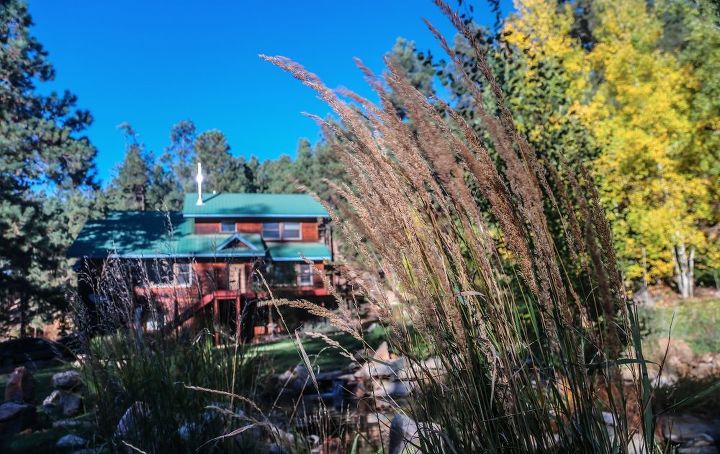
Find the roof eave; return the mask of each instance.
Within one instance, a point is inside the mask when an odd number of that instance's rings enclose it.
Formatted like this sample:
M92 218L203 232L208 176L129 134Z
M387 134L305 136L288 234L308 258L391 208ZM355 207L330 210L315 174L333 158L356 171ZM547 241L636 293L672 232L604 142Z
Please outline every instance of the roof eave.
M183 213L183 217L188 218L225 218L229 217L238 218L315 218L319 217L326 218L330 218L329 213L319 214L317 213L311 214L242 214L227 213L217 214L199 214Z

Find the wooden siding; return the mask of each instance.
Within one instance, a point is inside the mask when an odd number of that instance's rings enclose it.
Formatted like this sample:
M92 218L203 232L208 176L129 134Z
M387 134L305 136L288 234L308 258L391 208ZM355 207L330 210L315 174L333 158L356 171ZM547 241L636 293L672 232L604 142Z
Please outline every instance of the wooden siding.
M302 240L283 240L286 241L292 241L315 242L319 241L319 225L317 221L308 222L300 220ZM221 222L216 220L203 220L197 219L195 222L195 234L207 234L220 233ZM236 222L236 231L240 233L252 233L261 234L262 230L262 222ZM295 221L278 221L272 220L271 222L297 222Z
M306 222L301 223L302 235L302 241L313 242L317 242L319 238L318 227L318 223L316 222L312 223Z
M220 222L201 222L195 221L195 234L207 234L216 233L220 231Z

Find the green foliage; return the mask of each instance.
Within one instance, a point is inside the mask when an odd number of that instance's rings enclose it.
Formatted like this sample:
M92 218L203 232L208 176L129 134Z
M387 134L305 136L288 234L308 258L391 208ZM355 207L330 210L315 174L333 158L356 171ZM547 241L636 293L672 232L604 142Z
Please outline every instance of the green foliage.
M218 130L210 130L198 134L191 120L183 120L171 128L170 143L158 161L139 143L133 130L128 125L122 126L128 138L126 155L115 176L103 193L103 208L114 210L180 210L185 193L196 191L195 175L198 161L202 162L205 179L204 192L292 193L301 191L301 186L316 194L325 201L330 201L332 192L325 180L344 182L344 172L341 165L327 144L321 142L313 146L307 139L301 139L298 144L296 160L287 155L261 162L254 156L248 158L233 155L224 134Z
M85 198L94 185L94 158L97 151L81 133L93 120L88 112L75 109L76 97L70 92L43 94L35 86L54 79L54 71L41 44L30 33L31 19L23 0L4 1L0 7L0 64L3 82L0 86L0 238L0 336L12 326L19 326L19 334L24 335L33 317L40 314L49 317L55 314L66 278L54 279L53 272L65 264L61 254L71 238L50 229L69 217L63 203L73 200L73 208L89 205Z

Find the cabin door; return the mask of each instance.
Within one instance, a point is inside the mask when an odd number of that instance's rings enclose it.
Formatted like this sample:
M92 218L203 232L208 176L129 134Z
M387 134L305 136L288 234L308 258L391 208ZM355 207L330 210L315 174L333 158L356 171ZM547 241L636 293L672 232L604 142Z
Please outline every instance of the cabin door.
M230 290L234 290L239 291L242 293L246 293L246 279L245 264L230 264L229 271L230 277L229 275Z

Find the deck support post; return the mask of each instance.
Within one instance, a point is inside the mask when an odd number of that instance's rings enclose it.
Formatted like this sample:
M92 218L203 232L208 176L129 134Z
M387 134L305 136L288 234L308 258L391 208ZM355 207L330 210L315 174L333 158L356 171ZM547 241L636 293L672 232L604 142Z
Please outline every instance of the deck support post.
M219 301L217 298L213 298L213 323L214 341L215 345L220 345L220 330L219 332L220 327L219 320Z
M235 303L236 326L235 329L236 342L241 342L241 337L240 339L241 331L241 297L237 296Z

